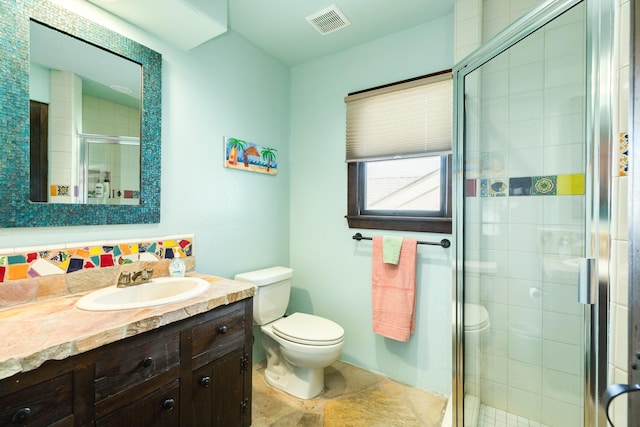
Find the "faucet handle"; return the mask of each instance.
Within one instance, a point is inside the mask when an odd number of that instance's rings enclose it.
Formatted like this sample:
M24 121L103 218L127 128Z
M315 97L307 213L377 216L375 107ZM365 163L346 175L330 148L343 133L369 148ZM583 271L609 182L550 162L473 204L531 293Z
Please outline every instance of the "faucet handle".
M153 269L151 268L147 268L142 271L142 279L145 280L151 280L151 279L153 275Z
M131 282L131 272L121 272L118 279L118 283L122 284L126 284Z

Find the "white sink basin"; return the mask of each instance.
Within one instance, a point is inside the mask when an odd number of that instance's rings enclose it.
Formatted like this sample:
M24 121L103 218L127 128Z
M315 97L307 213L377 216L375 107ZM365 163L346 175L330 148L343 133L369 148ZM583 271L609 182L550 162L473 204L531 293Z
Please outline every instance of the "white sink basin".
M153 306L182 301L200 295L210 288L210 283L203 279L192 277L161 277L152 280L148 283L120 288L115 285L97 290L86 295L76 302L76 307L83 310L98 311L121 310Z

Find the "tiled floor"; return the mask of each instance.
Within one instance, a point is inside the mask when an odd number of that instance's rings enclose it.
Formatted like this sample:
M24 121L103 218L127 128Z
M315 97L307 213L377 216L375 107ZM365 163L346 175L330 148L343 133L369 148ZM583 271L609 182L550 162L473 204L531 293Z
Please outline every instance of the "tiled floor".
M447 400L445 397L404 385L366 370L338 361L325 369L325 388L319 396L308 400L298 399L266 384L264 377L264 362L254 365L253 380L252 427L286 427L290 426L321 427L440 427Z
M480 407L479 420L478 427L547 427L547 426L520 416L482 404Z

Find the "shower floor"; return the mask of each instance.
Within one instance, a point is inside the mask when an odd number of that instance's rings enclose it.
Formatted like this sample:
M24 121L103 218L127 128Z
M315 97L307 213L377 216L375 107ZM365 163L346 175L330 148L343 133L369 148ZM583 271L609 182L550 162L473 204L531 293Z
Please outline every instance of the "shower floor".
M511 413L482 404L481 403L478 419L478 427L548 427L548 426Z

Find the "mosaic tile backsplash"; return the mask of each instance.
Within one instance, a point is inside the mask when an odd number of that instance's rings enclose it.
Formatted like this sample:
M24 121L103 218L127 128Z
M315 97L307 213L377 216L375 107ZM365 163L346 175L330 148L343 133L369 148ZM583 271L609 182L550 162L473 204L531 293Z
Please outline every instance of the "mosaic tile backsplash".
M131 241L81 244L72 243L61 246L25 248L18 248L10 250L4 250L0 254L0 283L37 277L73 273L78 271L122 265L140 261L152 262L177 257L190 257L193 253L193 236L176 237Z

